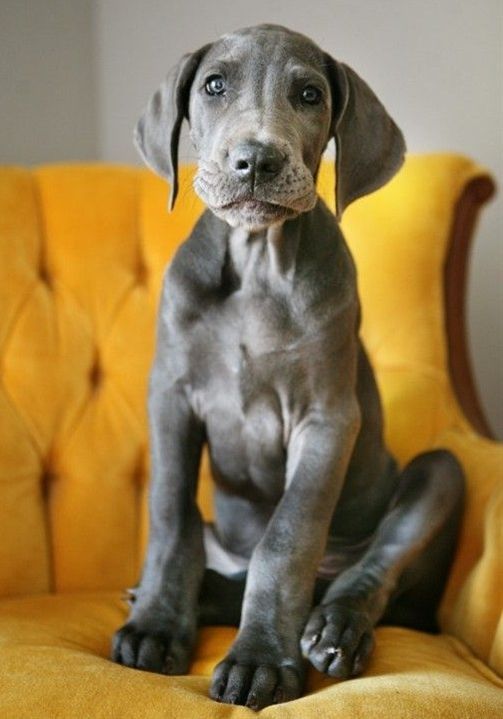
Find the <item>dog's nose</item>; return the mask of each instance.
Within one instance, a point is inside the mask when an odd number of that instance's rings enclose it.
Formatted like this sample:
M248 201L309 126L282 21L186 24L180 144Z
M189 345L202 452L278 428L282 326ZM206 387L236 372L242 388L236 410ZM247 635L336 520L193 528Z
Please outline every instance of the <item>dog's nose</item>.
M238 145L231 150L229 154L229 162L231 170L239 177L244 180L250 179L255 180L262 180L271 179L279 173L285 161L285 155L272 144L265 144L254 141L248 141Z

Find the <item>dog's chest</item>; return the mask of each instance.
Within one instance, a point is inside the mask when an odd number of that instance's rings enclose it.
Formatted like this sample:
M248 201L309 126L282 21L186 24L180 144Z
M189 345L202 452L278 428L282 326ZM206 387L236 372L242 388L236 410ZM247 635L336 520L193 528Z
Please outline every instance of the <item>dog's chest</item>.
M295 347L302 333L281 297L259 292L248 292L245 287L206 307L191 329L188 363L190 370L190 393L193 409L205 424L214 468L221 478L232 483L250 482L273 491L277 482L283 484L286 456L285 449L303 391L301 382L295 380L295 375L299 373L299 354Z
M218 254L219 260L203 266L189 292L180 295L178 320L174 317L173 325L179 329L173 337L173 350L177 358L176 377L184 381L193 410L205 425L215 474L233 482L252 482L254 486L282 489L285 476L286 450L292 432L312 402L318 402L317 394L327 385L319 379L327 374L326 360L332 353L327 350L327 322L318 302L313 309L319 283L307 289L296 264L295 243L272 246L264 242L237 242L234 246L229 242L225 251Z

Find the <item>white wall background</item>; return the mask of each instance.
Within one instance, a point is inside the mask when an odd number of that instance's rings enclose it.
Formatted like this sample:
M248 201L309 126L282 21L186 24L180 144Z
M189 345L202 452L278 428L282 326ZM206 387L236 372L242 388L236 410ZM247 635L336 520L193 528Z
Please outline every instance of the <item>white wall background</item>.
M277 22L312 36L323 48L352 66L368 81L404 131L410 151L448 150L468 154L489 167L501 185L501 196L486 209L479 226L471 264L468 313L471 348L478 385L492 427L501 438L503 432L503 0L315 0L20 0L0 0L0 162L31 163L60 160L100 159L117 162L138 162L131 140L133 126L146 101L168 69L185 52L194 49L225 32L259 22Z

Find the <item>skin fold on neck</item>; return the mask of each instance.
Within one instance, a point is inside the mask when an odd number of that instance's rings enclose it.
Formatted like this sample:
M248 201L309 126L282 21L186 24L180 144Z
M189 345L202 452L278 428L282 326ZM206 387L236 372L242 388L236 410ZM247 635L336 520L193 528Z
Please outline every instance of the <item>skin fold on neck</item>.
M282 287L291 286L295 273L299 245L301 234L302 215L292 219L273 224L266 228L256 231L241 227L231 228L228 241L229 252L234 271L241 281L242 287L253 279L258 279L276 289Z

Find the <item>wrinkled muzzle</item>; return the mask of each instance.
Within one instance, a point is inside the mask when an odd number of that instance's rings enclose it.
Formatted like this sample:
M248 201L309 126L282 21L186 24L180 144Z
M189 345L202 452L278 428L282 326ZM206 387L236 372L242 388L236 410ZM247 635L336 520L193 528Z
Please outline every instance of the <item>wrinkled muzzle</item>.
M213 212L233 226L243 225L249 228L260 228L312 209L316 202L316 190L313 175L300 158L295 156L288 142L277 140L261 141L254 139L240 139L220 154L220 161L200 159L197 173L194 180L195 191Z

